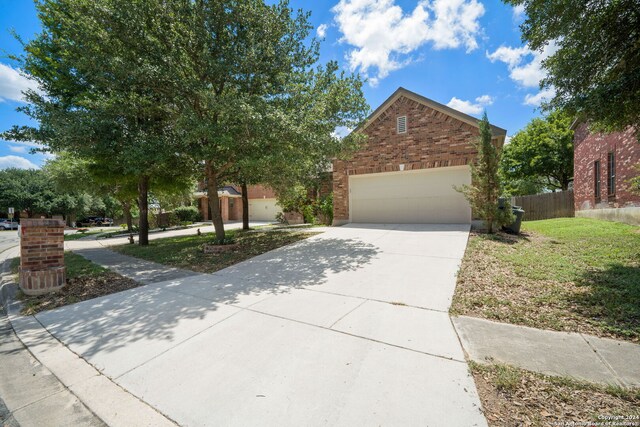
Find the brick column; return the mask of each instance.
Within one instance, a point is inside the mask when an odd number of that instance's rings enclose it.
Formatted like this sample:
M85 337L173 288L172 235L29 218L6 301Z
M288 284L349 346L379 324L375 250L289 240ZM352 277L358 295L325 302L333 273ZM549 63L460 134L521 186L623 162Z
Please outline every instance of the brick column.
M64 259L64 224L63 220L45 219L22 219L21 224L20 239L20 247L21 251L19 273L19 287L26 295L38 295L58 290L64 286L66 282Z

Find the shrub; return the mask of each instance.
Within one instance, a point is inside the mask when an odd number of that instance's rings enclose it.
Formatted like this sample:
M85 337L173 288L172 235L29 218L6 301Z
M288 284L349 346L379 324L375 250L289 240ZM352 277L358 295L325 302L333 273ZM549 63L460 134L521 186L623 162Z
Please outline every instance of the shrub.
M201 220L201 216L199 210L194 206L183 206L176 208L173 212L176 216L179 222L183 223L186 222L190 222L192 223Z
M313 224L316 222L316 218L315 218L313 205L309 204L302 206L302 213L304 220L305 223Z
M321 217L324 223L328 225L331 225L333 221L333 193L329 193L326 197L320 198L317 202L317 210Z

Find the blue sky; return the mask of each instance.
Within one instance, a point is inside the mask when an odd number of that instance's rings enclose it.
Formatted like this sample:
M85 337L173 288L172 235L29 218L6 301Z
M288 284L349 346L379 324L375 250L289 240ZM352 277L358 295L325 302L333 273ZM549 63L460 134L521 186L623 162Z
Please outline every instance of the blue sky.
M523 18L521 11L496 0L317 0L313 1L291 0L291 7L312 11L311 20L317 36L323 39L321 46L321 61L336 60L346 70L360 73L369 79L363 90L373 110L400 86L474 116L479 116L485 108L492 123L506 129L512 136L530 120L540 114L537 108L541 101L552 94L552 90L539 91L538 82L544 75L539 62L554 52L555 46L548 46L544 52L532 52L521 42L519 26ZM29 41L40 28L32 0L0 0L0 131L15 125L29 124L29 119L14 110L22 104L20 91L33 85L20 74L16 64L7 58L7 54L19 54L23 49L10 33L13 29L25 40ZM36 145L0 140L0 169L11 167L39 167L49 158L47 154L29 154Z

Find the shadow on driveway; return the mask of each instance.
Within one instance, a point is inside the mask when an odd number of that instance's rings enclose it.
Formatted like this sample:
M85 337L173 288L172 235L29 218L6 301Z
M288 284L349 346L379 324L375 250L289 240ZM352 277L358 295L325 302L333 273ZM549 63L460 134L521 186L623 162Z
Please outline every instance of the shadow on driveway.
M35 317L61 341L75 352L86 358L99 369L110 366L106 373L113 377L118 376L215 324L237 313L240 309L278 293L288 292L290 289L325 282L329 274L359 269L370 262L379 253L375 246L353 239L322 238L304 241L269 252L213 274L200 274L145 286L41 313Z

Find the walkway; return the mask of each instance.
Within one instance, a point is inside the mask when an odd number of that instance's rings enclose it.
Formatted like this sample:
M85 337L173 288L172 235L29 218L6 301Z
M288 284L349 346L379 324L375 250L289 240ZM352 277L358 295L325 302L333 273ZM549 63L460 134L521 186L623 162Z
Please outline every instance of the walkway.
M640 387L640 345L583 334L543 330L495 322L483 319L461 316L452 318L463 345L470 359L478 362L495 361L550 375L569 376L588 381L628 387Z

